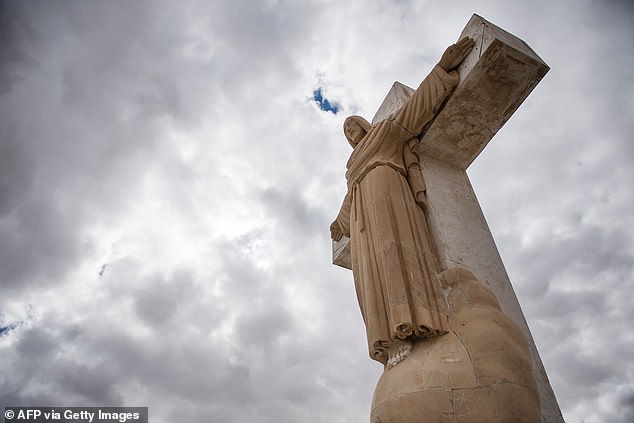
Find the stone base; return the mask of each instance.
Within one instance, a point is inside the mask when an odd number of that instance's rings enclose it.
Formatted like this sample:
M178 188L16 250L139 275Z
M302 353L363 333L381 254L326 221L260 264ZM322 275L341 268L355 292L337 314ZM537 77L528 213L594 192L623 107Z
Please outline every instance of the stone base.
M468 271L461 269L450 269L442 273L441 278L449 291L448 300L451 312L450 324L452 331L445 335L416 342L412 351L403 361L384 371L375 390L372 406L371 423L399 423L444 422L448 423L485 422L541 422L539 398L532 370L528 346L519 327L503 314L495 296Z

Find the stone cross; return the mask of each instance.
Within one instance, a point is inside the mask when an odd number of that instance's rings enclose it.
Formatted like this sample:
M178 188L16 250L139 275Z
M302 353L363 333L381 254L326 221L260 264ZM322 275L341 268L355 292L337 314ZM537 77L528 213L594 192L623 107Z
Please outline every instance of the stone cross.
M427 213L430 230L436 247L441 270L459 267L470 271L495 294L504 313L519 326L528 344L531 356L533 373L538 389L542 422L564 422L531 334L508 276L466 172L468 167L550 69L525 42L474 14L458 38L469 36L476 41L475 47L458 69L460 82L443 108L423 132L416 150L426 186L428 209ZM372 124L379 122L400 108L407 100L414 90L396 81L373 118ZM333 263L351 269L349 240L345 238L339 242L333 241Z

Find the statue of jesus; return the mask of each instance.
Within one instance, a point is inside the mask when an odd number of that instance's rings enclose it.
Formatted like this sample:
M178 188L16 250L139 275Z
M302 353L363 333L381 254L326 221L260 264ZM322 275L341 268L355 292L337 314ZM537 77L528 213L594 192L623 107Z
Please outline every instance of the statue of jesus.
M394 365L407 354L414 341L449 332L447 304L437 274L438 270L437 257L425 216L425 188L417 157L412 150L426 125L433 119L459 81L456 69L475 45L471 38L463 38L444 52L439 62L406 103L399 110L375 125L358 116L349 116L344 123L344 133L353 150L347 164L346 176L348 189L338 216L330 227L331 237L338 242L344 235L350 238L352 266L357 296L366 329L370 357L388 366Z

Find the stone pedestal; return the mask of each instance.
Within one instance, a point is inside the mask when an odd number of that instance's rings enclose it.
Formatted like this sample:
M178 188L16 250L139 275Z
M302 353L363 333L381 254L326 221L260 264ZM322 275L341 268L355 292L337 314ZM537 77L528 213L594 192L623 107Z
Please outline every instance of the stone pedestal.
M530 350L522 332L516 324L503 313L494 294L476 279L472 273L463 269L450 269L440 275L447 290L451 316L450 321L451 333L416 342L411 354L394 367L386 368L376 387L372 404L371 423L409 423L432 422L461 423L510 423L540 423L540 403L536 383L532 373Z

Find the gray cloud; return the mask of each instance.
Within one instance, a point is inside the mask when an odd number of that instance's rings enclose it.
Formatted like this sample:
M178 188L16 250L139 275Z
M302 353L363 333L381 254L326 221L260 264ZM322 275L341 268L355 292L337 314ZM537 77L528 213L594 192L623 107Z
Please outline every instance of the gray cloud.
M137 315L147 324L154 327L159 330L167 324L174 316L178 311L178 305L191 298L192 282L192 275L185 271L181 271L176 273L169 281L165 281L161 278L156 276L145 282L143 287L137 294L135 300L135 307Z
M626 55L632 35L632 6L619 0L587 3L537 1L524 5L490 1L443 4L356 2L326 7L318 2L190 2L3 2L0 13L0 244L1 323L23 322L0 338L0 405L102 405L148 404L152 421L367 421L373 387L381 370L369 358L350 272L331 266L328 227L345 192L344 170L350 150L341 133L342 119L351 112L371 116L394 79L416 86L474 10L527 40L553 69L468 171L510 274L567 421L624 422L632 419L631 295L634 264L631 209L633 93L632 58ZM319 110L310 98L317 85L343 108L336 116Z

